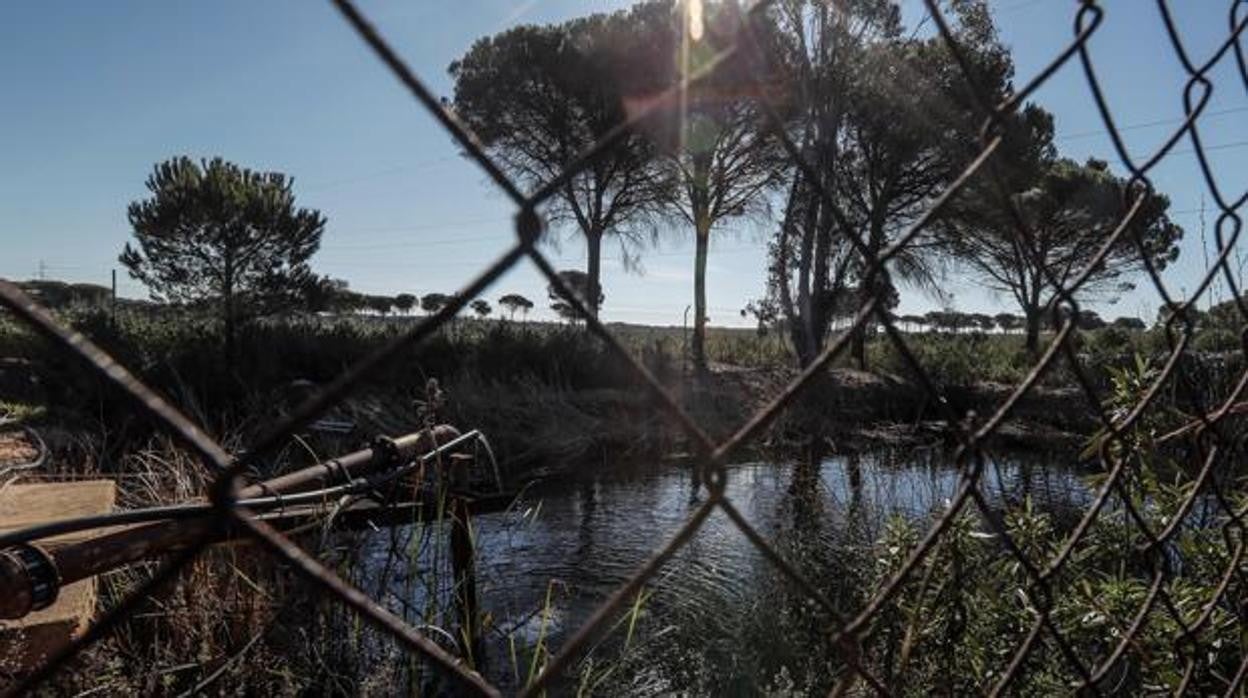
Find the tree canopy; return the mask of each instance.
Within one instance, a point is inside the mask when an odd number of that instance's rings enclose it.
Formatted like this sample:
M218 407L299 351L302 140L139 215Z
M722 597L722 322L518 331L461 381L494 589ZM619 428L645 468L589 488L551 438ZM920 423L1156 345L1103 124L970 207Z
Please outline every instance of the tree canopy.
M381 295L368 295L364 297L364 304L370 310L381 315L388 315L394 306L394 298L389 296Z
M451 296L441 293L430 293L423 295L420 299L420 306L423 311L430 314L436 313L448 304L451 300Z
M1058 288L1065 288L1086 273L1077 295L1082 298L1116 300L1116 295L1134 288L1128 277L1144 268L1143 252L1159 270L1178 257L1182 229L1168 218L1169 198L1140 188L1129 188L1127 181L1112 174L1104 162L1092 159L1082 164L1069 159L1043 157L1034 176L1016 177L1016 188L1003 194L986 190L987 184L970 188L950 222L950 241L957 258L990 288L1010 294L1022 309L1027 329L1027 347L1035 352L1043 314L1056 301ZM1094 267L1091 263L1124 220L1128 226Z
M694 39L690 3L656 0L635 7L630 16L633 37L632 62L635 71L648 77L628 98L652 108L643 124L673 181L666 204L670 217L688 226L694 237L694 325L691 347L694 365L704 369L707 310L706 278L710 236L724 221L765 212L768 192L781 184L789 163L781 146L766 127L759 100L781 76L771 74L770 51L728 51L745 43L771 45L777 41L769 21L756 21L747 26L747 15L734 0L705 5L701 36Z
M417 298L414 294L408 293L400 293L395 296L393 300L393 304L396 309L403 313L408 313L415 307L418 302Z
M516 312L520 312L525 316L534 307L534 303L523 295L512 293L500 297L498 303L502 306L507 309L513 320Z
M579 318L576 309L570 304L561 300L552 302L550 307L556 314L560 318L566 321L575 323Z
M301 290L303 308L312 313L327 312L338 312L354 310L362 304L363 298L358 294L349 290L347 281L324 276L310 279L304 284Z
M628 118L622 93L631 79L621 71L627 64L620 51L633 38L627 12L613 14L597 14L552 26L521 26L478 40L464 56L450 65L449 72L455 83L453 108L457 116L472 129L501 167L510 175L534 190L555 180L578 155L589 150ZM587 247L586 277L591 288L600 288L601 244L605 235L615 235L626 243L643 241L654 234L651 222L661 202L668 198L669 182L655 161L653 143L641 134L629 132L598 147L589 163L560 186L545 212L555 227L569 224L585 236ZM588 293L590 313L597 314L596 293Z
M145 184L151 196L131 203L127 212L137 247L127 243L119 259L133 277L146 285L155 301L216 305L224 322L228 352L231 356L236 323L295 304L304 287L314 279L308 263L317 250L327 220L317 211L296 207L292 180L282 173L253 171L218 158L196 162L187 157L176 157L157 165Z
M979 117L960 68L939 37L920 38L903 34L898 6L887 0L865 0L838 7L810 0L778 2L774 15L784 37L784 60L794 85L786 126L808 167L794 169L788 179L784 214L770 248L769 290L786 316L799 362L804 365L815 358L849 289L856 289L857 302L888 298L897 292L894 279L877 272L873 260L902 237L973 157ZM1000 46L983 2L956 2L953 27L969 65L993 94L1006 94L1013 67L1008 52ZM892 273L898 280L939 296L940 240L936 230L926 229L893 252ZM868 326L855 333L853 348L861 366L865 366L865 337Z
M578 270L564 270L558 272L558 277L581 302L588 307L590 303L587 295L590 291L590 281L588 275ZM549 299L561 303L565 301L552 283L547 290ZM599 286L597 297L594 300L593 306L601 306L606 297ZM561 314L565 311L556 310Z

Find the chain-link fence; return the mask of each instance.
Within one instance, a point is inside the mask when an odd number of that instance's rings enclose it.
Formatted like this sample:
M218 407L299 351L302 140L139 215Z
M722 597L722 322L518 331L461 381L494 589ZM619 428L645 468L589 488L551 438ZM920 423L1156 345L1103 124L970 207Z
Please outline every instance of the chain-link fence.
M133 401L217 471L210 497L218 526L238 526L331 599L345 605L428 662L466 693L497 695L500 691L439 645L345 581L268 524L234 504L240 476L351 392L372 371L430 337L508 270L526 262L533 264L596 335L634 374L696 447L696 472L708 493L677 531L574 631L520 694L537 695L550 686L717 510L723 513L775 568L834 620L826 632L842 666L833 695L854 691L894 692L869 649L875 624L938 552L961 516L978 511L1023 577L1020 606L1029 618L1014 646L1000 648L989 691L1007 692L1042 645L1056 651L1079 692L1109 692L1108 682L1140 648L1141 635L1163 626L1170 639L1168 656L1149 660L1173 665L1172 683L1152 688L1183 693L1195 684L1218 687L1225 695L1239 694L1248 662L1246 654L1233 673L1220 674L1206 661L1213 624L1228 624L1245 632L1244 511L1230 475L1243 446L1236 418L1248 371L1219 400L1206 405L1202 389L1183 390L1188 425L1168 435L1189 442L1194 474L1178 495L1175 513L1159 523L1141 510L1153 504L1128 490L1140 466L1138 427L1156 410L1166 389L1189 379L1180 367L1196 329L1188 311L1221 274L1244 321L1248 314L1229 260L1241 230L1240 212L1248 194L1233 195L1210 164L1199 132L1200 118L1214 90L1213 69L1230 62L1248 88L1245 52L1240 38L1248 21L1248 3L1229 2L1229 33L1202 64L1194 61L1162 0L1159 5L1172 50L1189 76L1182 97L1186 117L1159 149L1144 160L1130 156L1102 88L1088 44L1107 14L1096 2L1082 2L1075 11L1073 38L1041 71L1004 101L996 104L983 91L935 0L926 7L947 50L954 56L983 116L978 154L892 245L879 249L848 236L862 268L883 277L909 243L970 183L987 176L1004 140L1004 123L1060 69L1080 71L1130 182L1125 216L1078 272L1057 283L1055 315L1063 319L1027 375L991 415L954 414L879 298L866 295L849 331L837 335L789 386L726 440L717 443L585 306L536 245L544 227L538 210L606 145L648 117L644 108L568 164L562 175L529 194L521 190L349 0L334 0L345 19L382 62L515 205L515 241L441 309L348 370L277 424L241 455L233 456L83 335L71 331L12 284L0 283L0 300L22 320L119 386ZM725 494L725 463L815 385L822 371L848 348L852 331L876 323L943 415L957 443L958 486L947 506L860 607L847 614L762 535ZM1190 143L1217 211L1217 258L1184 301L1166 287L1144 240L1136 239L1141 261L1162 300L1176 308L1163 327L1168 351L1162 368L1150 373L1132 403L1113 410L1076 347L1080 289L1121 238L1139 235L1132 221L1152 187L1149 173L1185 140ZM986 468L985 444L1047 372L1060 362L1071 369L1104 430L1094 453L1105 473L1077 524L1053 549L1038 557L993 511L981 485ZM1134 528L1134 546L1123 552L1147 582L1132 615L1103 626L1095 653L1069 638L1058 600L1069 591L1063 575L1110 510L1125 516ZM213 529L207 526L198 544L168 558L154 575L14 688L18 693L36 688L85 647L101 639L160 586L173 580L206 546ZM1182 557L1176 551L1187 514L1196 507L1213 508L1223 544L1222 565L1207 581L1207 594L1195 600L1175 598L1186 589L1177 583ZM787 153L812 182L823 181L772 105L762 99L758 106ZM673 96L709 78L752 38L747 20L735 45L668 93ZM1018 255L1038 254L1021 234ZM837 195L822 189L826 206L838 207ZM1024 215L1014 210L1011 217L1025 230ZM751 9L754 16L767 10L764 2Z

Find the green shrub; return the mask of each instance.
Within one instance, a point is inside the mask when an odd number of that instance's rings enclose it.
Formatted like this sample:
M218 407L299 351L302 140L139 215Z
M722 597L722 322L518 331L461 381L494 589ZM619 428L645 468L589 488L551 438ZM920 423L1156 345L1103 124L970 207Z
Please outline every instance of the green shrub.
M1162 586L1167 601L1154 605L1100 688L1121 695L1174 692L1181 686L1197 695L1220 694L1239 669L1245 651L1239 620L1242 600L1248 591L1242 575L1227 575L1242 564L1231 518L1224 509L1201 524L1194 520L1179 529L1166 547L1149 548L1144 531L1160 532L1185 512L1186 499L1196 496L1194 474L1159 450L1155 436L1175 428L1175 415L1165 410L1151 410L1107 448L1110 454L1129 463L1129 471L1066 561L1039 586L1017 555L1037 569L1046 570L1066 543L1069 532L1026 500L996 515L969 507L956 514L938 511L932 516L954 516L939 542L909 573L892 602L881 608L862 653L877 676L887 677L890 691L898 695L925 695L936 686L952 695L985 693L1003 679L1003 670L1039 620L1039 609L1048 609L1047 632L1057 631L1086 668L1107 662L1148 599L1157 568L1169 570ZM1056 643L1044 641L1034 644L1005 694L1014 695L1067 695L1081 678ZM877 589L906 565L929 522L896 518L876 545L878 567L867 587ZM1157 376L1157 369L1141 358L1110 371L1108 411L1119 416L1134 408ZM1175 651L1190 627L1204 617L1188 677L1183 674L1185 659ZM1106 472L1088 476L1089 488L1107 487ZM1003 547L1003 534L1011 539L1015 553ZM1099 453L1097 435L1086 454Z
M1026 375L1032 360L1024 350L1022 338L1013 335L963 334L929 334L909 335L907 345L926 375L939 387L966 387L982 381L1016 383ZM870 346L869 358L876 370L914 379L916 374L890 340L881 339Z
M1222 328L1210 328L1197 333L1192 341L1192 349L1199 352L1219 352L1240 351L1242 347L1239 333L1230 329Z

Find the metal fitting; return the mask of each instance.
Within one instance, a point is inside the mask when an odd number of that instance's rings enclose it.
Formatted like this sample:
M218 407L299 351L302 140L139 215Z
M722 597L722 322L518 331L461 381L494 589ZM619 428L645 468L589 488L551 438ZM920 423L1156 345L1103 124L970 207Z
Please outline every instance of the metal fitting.
M44 609L54 603L59 594L60 578L53 560L47 552L31 544L23 544L0 551L0 619L19 619L32 612Z
M387 436L382 435L376 437L371 445L374 462L380 464L384 464L388 467L393 467L401 462L402 453L397 442L393 439Z

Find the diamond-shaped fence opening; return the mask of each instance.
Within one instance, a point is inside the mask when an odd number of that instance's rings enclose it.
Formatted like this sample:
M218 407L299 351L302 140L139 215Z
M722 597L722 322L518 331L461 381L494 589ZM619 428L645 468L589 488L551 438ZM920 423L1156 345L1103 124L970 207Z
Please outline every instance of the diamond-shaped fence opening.
M718 442L582 302L539 248L542 205L595 158L598 150L718 74L737 54L758 55L754 18L791 4L760 2L750 8L732 45L603 136L597 145L569 159L564 174L525 194L349 0L334 0L348 24L515 206L515 240L440 309L359 362L283 418L238 457L230 454L96 345L69 329L10 283L0 283L0 301L23 322L109 379L201 461L213 480L193 539L71 643L8 688L19 693L36 688L86 646L100 639L201 555L213 532L224 526L239 527L326 598L352 611L468 695L501 692L443 641L353 586L235 500L243 475L348 394L373 371L431 336L512 267L531 263L583 320L586 327L635 377L688 442L698 499L642 563L513 690L537 696L562 677L711 521L735 529L805 611L811 661L827 664L831 693L915 694L933 688L1009 693L1026 683L1030 691L1111 693L1128 684L1136 690L1238 694L1248 662L1243 646L1245 499L1235 470L1242 458L1241 403L1248 371L1211 396L1189 364L1197 328L1190 311L1215 281L1228 286L1243 328L1248 316L1233 269L1246 194L1225 190L1237 180L1212 168L1200 134L1201 116L1214 89L1213 69L1230 65L1244 81L1229 91L1248 87L1243 35L1248 19L1243 2L1230 2L1228 35L1197 63L1162 0L1158 4L1172 50L1189 77L1182 94L1185 118L1155 152L1133 157L1123 143L1119 121L1104 94L1090 41L1109 13L1093 1L1074 9L1072 36L1047 65L1010 95L991 95L935 0L926 1L935 32L960 69L961 92L982 121L955 125L972 134L961 173L932 195L887 244L845 228L847 259L867 282L847 327L812 355L800 375L727 438ZM1038 260L1055 292L1052 336L1021 381L1004 389L991 409L972 414L956 411L891 313L883 291L913 245L970 186L998 203L998 223L1017 227L1016 255L1040 257L1026 212L1002 180L1011 120L1057 71L1080 72L1130 181L1119 223L1077 267L1058 275ZM946 426L958 469L942 487L939 511L921 530L889 530L885 552L865 562L873 585L852 592L823 588L807 574L813 563L780 539L783 528L750 520L753 509L726 488L728 460L812 392L837 390L821 383L826 367L850 353L853 331L870 326L877 329ZM1049 518L1007 503L1009 481L991 441L1026 396L1058 369L1076 376L1078 398L1097 413L1101 431L1084 455L1099 473L1059 532ZM1152 285L1174 310L1165 320L1158 360L1108 386L1076 342L1082 287L1123 241L1133 245ZM1153 189L1149 173L1182 146L1193 150L1214 205L1217 254L1184 298L1167 286L1135 221ZM756 105L781 149L833 217L847 204L805 140L760 89ZM1007 604L993 620L965 605L960 590L982 584L987 570ZM937 657L935 666L976 666L979 676L942 676L916 665L919 655ZM1180 443L1182 467L1157 476L1161 450ZM818 506L792 514L814 522L830 513ZM991 554L984 555L981 538L992 538ZM125 522L120 517L100 519L95 525Z

